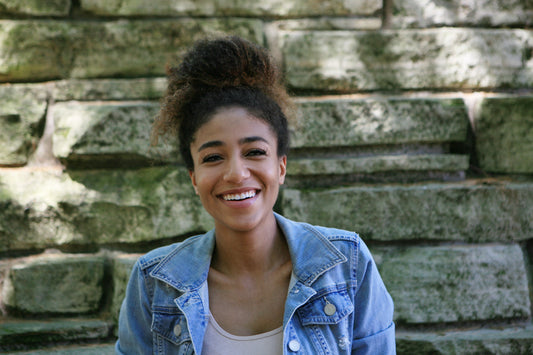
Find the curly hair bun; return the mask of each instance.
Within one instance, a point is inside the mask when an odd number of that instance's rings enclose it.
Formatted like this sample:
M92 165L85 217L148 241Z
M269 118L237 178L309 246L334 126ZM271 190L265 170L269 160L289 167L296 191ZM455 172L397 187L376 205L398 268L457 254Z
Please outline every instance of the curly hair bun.
M266 50L250 42L235 36L210 40L200 40L184 58L181 64L173 74L177 73L177 79L181 79L190 85L199 87L210 86L218 88L232 86L247 86L263 88L275 85L279 78L278 72Z

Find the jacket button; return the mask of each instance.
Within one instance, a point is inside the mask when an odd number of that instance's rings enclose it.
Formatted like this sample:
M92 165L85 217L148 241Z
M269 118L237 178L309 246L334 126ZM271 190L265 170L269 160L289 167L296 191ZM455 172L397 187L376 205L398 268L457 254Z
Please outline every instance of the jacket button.
M331 304L332 303L327 303L324 308L324 312L327 316L331 316L336 313L336 309L335 305Z
M291 340L288 345L289 349L294 352L298 352L299 351L301 347L299 342L296 340Z
M180 335L182 330L180 325L178 324L176 324L173 329L173 332L175 336L179 336Z

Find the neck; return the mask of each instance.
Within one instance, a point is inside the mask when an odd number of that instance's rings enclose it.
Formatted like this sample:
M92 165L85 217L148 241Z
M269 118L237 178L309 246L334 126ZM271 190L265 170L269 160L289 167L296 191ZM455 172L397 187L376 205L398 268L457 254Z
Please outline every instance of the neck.
M241 232L229 231L223 228L216 227L216 244L211 265L216 270L227 275L239 275L263 273L275 270L290 261L290 257L286 241L277 224L273 213L267 222L260 228L245 232Z

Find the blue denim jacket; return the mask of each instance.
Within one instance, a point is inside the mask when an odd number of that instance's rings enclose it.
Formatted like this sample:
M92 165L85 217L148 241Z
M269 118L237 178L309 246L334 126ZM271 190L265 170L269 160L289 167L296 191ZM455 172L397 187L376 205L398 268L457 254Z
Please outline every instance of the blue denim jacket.
M367 247L355 233L294 222L276 214L277 222L286 237L293 265L293 281L286 300L283 323L283 354L396 354L393 316L393 302L384 285ZM117 354L201 354L204 334L209 318L207 276L214 244L214 230L203 235L190 238L181 243L156 249L141 257L134 266L119 317L119 338L116 344Z

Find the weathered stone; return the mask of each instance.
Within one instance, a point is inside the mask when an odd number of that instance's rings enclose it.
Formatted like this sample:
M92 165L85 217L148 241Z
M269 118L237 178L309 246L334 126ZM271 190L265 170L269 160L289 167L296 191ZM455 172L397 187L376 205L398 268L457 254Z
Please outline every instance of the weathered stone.
M134 264L140 255L135 254L135 255L128 254L126 255L119 255L113 258L113 294L111 308L111 315L113 322L117 325L121 305L125 296L127 284ZM114 330L118 330L117 326Z
M511 173L524 173L529 174L533 173L533 96L526 97L486 98L482 100L478 115L475 120L476 149L480 168L488 172Z
M530 317L530 304L528 286L523 255L519 245L471 245L467 246L416 247L373 249L381 275L395 303L395 322L407 324L480 321L494 319L524 319Z
M96 311L99 307L101 298L103 293L104 259L96 256L62 255L47 255L33 258L10 267L2 292L4 304L19 312L38 314L43 313L84 313Z
M44 118L47 106L47 92L45 88L34 85L28 85L19 84L15 85L0 85L0 96L1 100L0 111L0 165L18 165L26 163L31 152L35 149L39 136L39 126Z
M365 99L363 100L340 99L336 100L302 100L298 105L297 121L294 125L294 135L291 142L292 147L337 147L357 145L397 144L419 142L436 142L465 141L468 124L468 118L464 102L460 99Z
M358 32L354 31L297 31L284 33L282 51L287 73L287 83L295 89L328 90L342 92L351 92L359 90L397 89L426 89L437 88L460 89L505 87L510 88L533 87L533 58L530 54L533 40L533 30L503 30L439 28L437 29Z
M81 0L81 6L83 10L101 15L116 16L138 16L153 15L158 16L181 15L208 16L265 16L269 17L306 16L320 16L326 13L331 16L340 15L371 15L381 10L382 5L380 0L367 0L363 1L351 0L340 0L326 1L314 0L308 1L300 0L290 1L276 0L256 1L192 0L179 1L155 0L148 2L140 0L127 1L113 0Z
M7 321L3 320L0 329L0 351L20 349L22 347L26 348L73 341L90 341L107 338L110 334L111 327L109 323L103 320L93 319L58 319L36 320L15 320ZM60 352L49 352L57 355ZM79 354L86 354L84 351ZM42 354L46 354L45 349ZM78 354L78 352L70 352L73 353Z
M0 0L0 14L30 15L37 16L64 16L69 14L71 4L71 0L49 0L45 1L39 0Z
M85 101L92 100L159 100L163 95L167 86L167 79L162 77L160 78L145 78L123 79L102 79L84 80L80 79L62 80L53 83L53 96L56 101L60 101L81 100Z
M278 31L312 30L379 30L382 26L382 21L381 17L333 17L319 16L321 17L309 18L287 19L274 21L269 24Z
M491 329L432 333L414 332L408 332L400 331L396 333L397 353L406 355L415 354L425 355L452 354L460 355L479 354L493 355L500 354L527 355L533 353L533 328L529 326L524 328L509 328L501 330Z
M62 346L58 346L50 348L46 348L29 352L24 352L23 355L90 355L112 355L116 354L115 349L115 343L85 345L82 343L79 345Z
M51 246L114 243L133 243L182 236L212 228L212 219L203 208L193 189L187 171L183 168L166 167L134 170L89 171L78 171L65 174L24 169L0 170L0 251L43 248Z
M529 26L533 17L533 5L530 1L516 0L501 1L497 0L455 0L449 1L427 0L396 0L394 3L394 15L392 18L392 23L394 27L425 27L448 26L474 26L478 27L482 25L485 27L494 26Z
M360 173L364 173L368 174L382 172L401 171L425 171L429 170L438 171L463 171L467 169L469 165L469 157L465 155L401 155L379 156L353 158L335 159L291 159L287 166L287 175L330 175Z
M359 232L367 240L438 240L475 242L486 241L517 241L531 239L533 227L533 183L520 183L467 181L460 183L446 184L359 186L314 190L283 189L282 205L283 214L289 218L316 224L342 228Z
M220 33L230 33L242 36L258 43L263 43L262 24L260 20L227 18L213 19L183 19L141 20L102 22L24 21L0 20L0 81L38 80L64 78L159 76L165 74L165 64L177 62L194 41L209 34Z
M55 129L53 136L53 146L54 154L58 157L75 159L76 156L87 155L91 156L100 155L113 155L112 159L116 161L122 156L129 160L142 159L152 159L173 162L179 161L179 155L176 145L160 143L157 147L150 145L150 139L151 127L154 117L158 113L160 105L154 102L123 102L119 103L99 102L82 103L76 102L54 104L53 110Z

